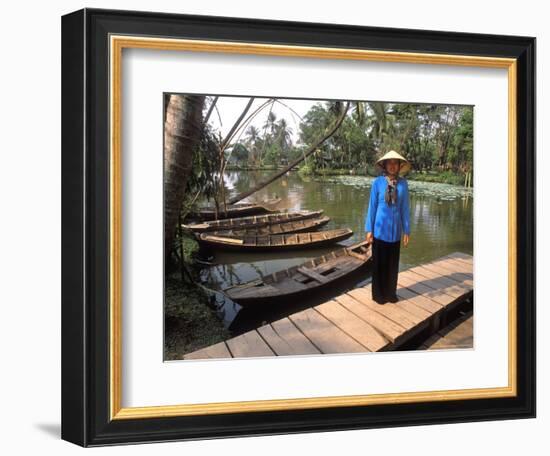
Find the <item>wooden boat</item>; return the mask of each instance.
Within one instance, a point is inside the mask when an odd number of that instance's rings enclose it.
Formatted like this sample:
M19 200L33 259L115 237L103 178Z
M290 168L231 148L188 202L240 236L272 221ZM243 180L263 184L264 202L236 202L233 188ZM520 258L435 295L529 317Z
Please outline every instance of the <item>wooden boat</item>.
M244 307L253 307L259 305L275 304L281 302L287 302L302 295L309 295L335 285L367 264L371 259L371 246L366 240L351 246L336 250L326 255L312 259L302 264L287 269L281 270L263 278L228 288L222 291L231 299Z
M257 202L237 203L232 205L228 205L225 210L219 210L217 219L234 218L269 213L274 213L280 211L273 207L281 202L281 198L275 198L261 202ZM212 220L216 219L216 215L215 208L211 207L204 207L191 213L190 216L201 220Z
M272 214L235 218L225 219L182 225L183 227L198 233L209 231L215 231L239 229L252 228L256 228L285 222L302 220L321 217L323 210L313 211L302 210L293 212L280 212Z
M310 231L314 231L330 222L330 217L324 215L322 218L299 220L268 225L261 227L256 227L230 230L209 232L210 234L218 236L240 237L244 236L255 235L259 236L264 235L294 233Z
M344 240L352 236L353 231L348 228L334 230L288 234L257 236L259 235L252 235L239 237L235 236L219 236L208 233L202 233L199 238L200 242L209 247L216 249L244 251L276 251L298 249L304 249L322 247Z

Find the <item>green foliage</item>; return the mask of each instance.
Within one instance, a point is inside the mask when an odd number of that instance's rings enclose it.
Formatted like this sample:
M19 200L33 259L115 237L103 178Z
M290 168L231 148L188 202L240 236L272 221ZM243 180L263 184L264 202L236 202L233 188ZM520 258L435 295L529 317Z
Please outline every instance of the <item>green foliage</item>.
M299 168L298 173L301 177L308 176L315 174L315 170L314 170L313 166L305 164Z
M430 172L412 172L407 175L407 179L412 180L417 180L427 182L441 183L445 183L455 185L464 185L464 175L458 174L452 171L448 170L447 171L439 172L432 171Z
M165 359L180 359L183 354L218 343L231 337L230 333L224 326L222 321L218 316L215 309L210 303L210 298L202 288L195 284L182 283L177 273L166 275L165 282Z
M258 168L275 167L283 163L286 163L293 152L292 137L292 130L288 125L286 119L282 118L279 121L274 113L270 111L262 128L260 129L252 125L247 128L245 138L241 141L237 142L233 147L233 153L237 152L238 156L232 158L231 163L243 166L247 165L252 168Z
M356 102L353 111L344 121L335 135L326 142L314 159L313 172L317 174L338 174L337 169L346 169L358 174L362 173L375 174L373 166L378 157L389 150L396 150L408 158L416 171L435 170L441 173L439 179L458 181L463 181L463 173L471 171L473 160L473 107L415 104L405 104L374 102ZM317 138L320 131L333 120L331 105L318 103L309 110L300 126L300 138L306 148Z
M392 149L402 154L410 161L414 172L437 171L438 179L463 181L464 174L473 171L473 107L463 106L371 102L354 102L348 114L335 134L323 143L314 154L306 159L300 170L301 175L322 174L359 174L376 175L375 162L380 155ZM342 101L316 102L302 118L297 132L298 142L293 144L292 131L284 117L279 119L271 109L261 127L248 126L243 139L232 145L230 165L260 169L273 168L286 164L298 158L312 146L329 126L333 125L340 112ZM212 170L218 170L219 160L212 145L216 139L211 131L206 131L197 162L197 175L193 183L199 182L209 200L213 185L207 180ZM434 179L432 175L420 174L428 179Z
M463 164L463 171L472 171L473 155L473 108L469 107L465 108L462 116L459 121L453 136L453 152L454 150L453 158L455 165Z
M219 143L220 139L209 125L205 125L202 131L198 150L193 155L192 172L188 180L186 195L189 197L199 192L208 200L214 196L216 189L215 184L215 176L220 167Z
M195 262L195 258L198 252L199 246L193 235L184 232L177 240L183 251L183 263L190 277L182 282L181 272L177 268L166 272L165 277L165 359L179 359L184 354L206 346L212 345L230 337L229 331L225 328L207 291L199 285L199 272ZM180 251L178 247L178 256Z
M232 147L230 156L229 163L243 165L248 163L249 155L250 153L248 149L245 145L241 143L237 143Z

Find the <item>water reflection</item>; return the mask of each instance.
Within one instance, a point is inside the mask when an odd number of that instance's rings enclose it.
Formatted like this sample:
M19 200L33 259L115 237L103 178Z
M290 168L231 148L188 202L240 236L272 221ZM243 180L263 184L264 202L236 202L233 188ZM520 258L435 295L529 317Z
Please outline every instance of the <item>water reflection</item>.
M407 248L401 248L400 269L404 269L456 251L473 254L473 194L471 189L451 185L409 181L411 220L411 241ZM361 176L344 176L302 179L295 171L278 180L254 195L250 200L262 200L277 197L281 198L280 209L297 210L301 209L314 210L323 209L325 214L331 218L325 229L349 227L355 234L341 244L348 245L365 238L364 225L372 178ZM214 263L202 271L202 279L209 288L219 290L268 275L275 271L301 263L309 259L330 252L331 248L313 250L291 251L284 253L256 253L216 252L210 260ZM216 294L216 301L227 326L237 334L248 328L292 313L296 308L296 303L277 309L263 310L255 315L248 310L244 312L238 304L225 299L223 294ZM226 173L227 194L232 195L248 189L271 173L239 171ZM368 269L342 286L349 288L371 281ZM314 305L327 297L311 297L311 302L298 305Z

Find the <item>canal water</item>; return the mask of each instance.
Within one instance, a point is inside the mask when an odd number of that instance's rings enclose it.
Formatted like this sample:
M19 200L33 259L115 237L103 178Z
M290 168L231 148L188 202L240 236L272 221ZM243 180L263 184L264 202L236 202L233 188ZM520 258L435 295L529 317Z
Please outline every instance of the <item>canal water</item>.
M473 190L458 186L409 180L411 233L408 248L401 245L400 270L424 263L455 251L473 254ZM324 214L332 219L323 229L350 227L355 234L341 244L348 245L365 238L364 223L369 200L370 189L373 178L362 176L301 177L297 172L291 172L250 197L249 201L260 201L276 197L283 199L277 207L283 210L324 210ZM202 269L201 279L209 289L221 290L231 285L247 282L327 253L340 246L336 244L330 248L290 251L283 253L265 253L214 252L207 260L213 264ZM328 299L348 289L368 283L371 279L370 270L366 269L336 289L332 289L323 295L313 296L299 302L291 302L269 309L245 310L219 292L212 295L216 306L227 327L236 335L253 328ZM273 172L236 171L226 173L226 183L231 196L248 189Z

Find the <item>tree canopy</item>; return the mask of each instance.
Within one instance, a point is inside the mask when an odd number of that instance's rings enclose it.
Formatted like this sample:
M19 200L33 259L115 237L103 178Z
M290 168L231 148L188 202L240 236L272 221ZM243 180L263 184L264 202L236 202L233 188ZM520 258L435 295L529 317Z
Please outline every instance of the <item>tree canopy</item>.
M329 166L333 168L350 169L372 165L379 155L394 148L412 162L414 170L451 170L458 173L471 172L473 159L473 107L466 106L388 103L376 102L355 102L337 132L320 147L314 158L315 166ZM232 145L231 163L251 166L278 165L290 162L311 146L320 131L330 125L338 115L337 102L318 102L304 115L299 124L298 140L293 143L293 132L283 117L279 119L270 110L262 129L250 125L238 143Z

